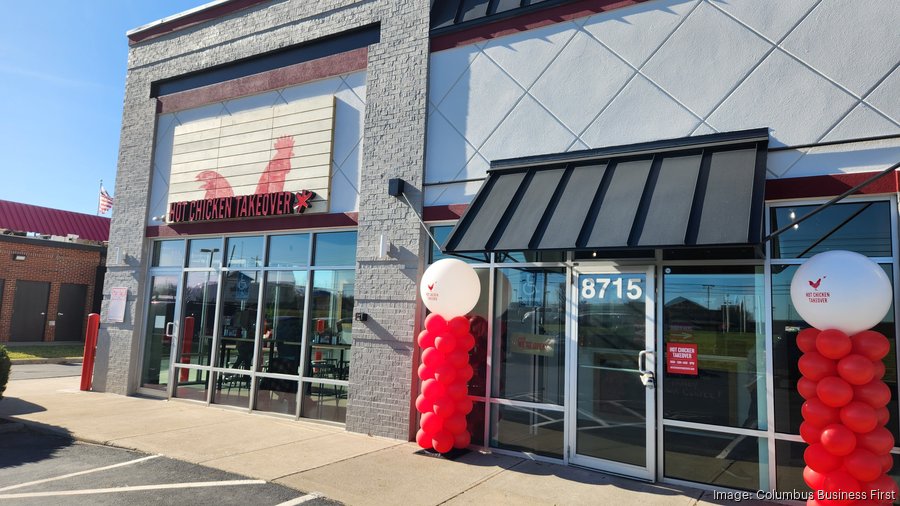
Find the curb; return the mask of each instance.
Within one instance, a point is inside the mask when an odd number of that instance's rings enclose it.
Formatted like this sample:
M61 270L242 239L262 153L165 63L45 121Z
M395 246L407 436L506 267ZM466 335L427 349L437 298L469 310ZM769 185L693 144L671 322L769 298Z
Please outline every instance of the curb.
M82 358L36 358L34 359L11 359L11 364L14 365L49 364L82 364Z

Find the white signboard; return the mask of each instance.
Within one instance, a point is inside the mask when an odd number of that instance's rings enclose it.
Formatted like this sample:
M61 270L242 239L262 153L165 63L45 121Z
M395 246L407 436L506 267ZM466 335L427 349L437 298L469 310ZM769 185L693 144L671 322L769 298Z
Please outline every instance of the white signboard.
M111 288L111 293L110 302L108 307L107 322L115 322L119 323L124 322L124 318L126 306L128 289L124 287Z
M256 109L189 122L175 127L169 191L169 209L173 203L247 195L310 191L316 193L307 212L327 212L330 195L330 181L334 126L335 96L329 95Z

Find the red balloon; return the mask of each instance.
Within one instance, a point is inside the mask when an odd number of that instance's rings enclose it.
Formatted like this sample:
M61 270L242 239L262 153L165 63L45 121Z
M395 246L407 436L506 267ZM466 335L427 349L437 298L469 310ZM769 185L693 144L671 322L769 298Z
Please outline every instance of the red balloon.
M859 481L852 476L846 471L841 469L826 474L823 484L823 490L835 494L846 493L858 493L861 489ZM840 499L831 501L832 504L849 504L853 501L850 499L845 500Z
M467 396L468 394L468 389L466 383L461 383L457 381L448 385L446 388L447 395L454 399L459 400Z
M874 375L873 379L881 379L884 377L886 370L884 363L880 360L876 361L873 361Z
M804 353L798 361L798 366L801 373L805 376L814 381L818 381L825 377L834 375L836 371L836 366L835 361L827 358L817 352L812 352Z
M828 376L819 381L816 388L817 395L820 400L827 405L833 407L841 407L849 403L854 397L854 389L844 380L836 376Z
M841 457L834 455L827 451L821 443L816 443L807 447L804 453L804 460L809 467L820 473L828 473L841 467L843 460Z
M854 401L840 409L840 418L842 423L849 429L857 433L866 433L872 431L877 425L877 415L874 408L860 401Z
M419 365L417 373L420 380L434 379L434 374L435 372L433 368L427 366L427 365L423 363Z
M445 430L442 430L432 436L432 442L434 450L440 453L448 453L453 447L454 439L451 433Z
M431 449L433 446L431 437L422 429L418 429L416 436L416 441L418 445L422 448L427 449Z
M442 418L446 419L453 415L456 411L456 404L453 400L446 396L433 400L433 412Z
M426 348L422 353L422 363L426 364L429 367L435 369L443 364L446 360L445 355L435 348Z
M808 466L806 466L803 471L803 476L804 480L809 487L814 490L820 490L824 487L825 474L817 472Z
M854 395L854 400L861 401L877 409L886 406L890 400L891 396L890 388L881 380L873 380L866 384L853 387Z
M458 414L447 418L444 422L444 429L454 435L464 431L467 429L467 421L465 415Z
M796 340L798 348L805 353L816 351L816 339L820 331L814 328L807 328L798 333Z
M797 389L800 394L803 398L807 400L819 397L818 396L817 391L817 387L818 383L804 376L802 376L798 381L797 385Z
M850 353L852 348L851 338L839 330L833 329L828 329L819 333L815 340L816 350L823 356L830 359L840 359Z
M866 482L875 480L882 472L882 464L880 458L870 451L862 448L857 448L845 457L844 462L844 467L851 476L860 481Z
M426 398L423 394L419 394L416 399L415 403L417 410L421 413L425 413L434 411L434 405L431 400Z
M421 392L427 399L434 400L439 398L445 395L445 387L439 381L432 379L428 379L430 380L425 380L422 384Z
M469 320L464 316L458 316L451 319L448 323L448 327L451 333L458 336L463 334L468 333L470 325Z
M434 346L434 334L430 333L427 329L420 332L417 338L417 342L422 350L426 349Z
M453 447L459 449L463 449L468 447L471 443L471 435L468 430L454 435L454 442Z
M458 377L457 371L458 370L448 363L444 363L444 364L436 368L434 372L435 379L436 379L441 383L446 385L451 383Z
M468 398L462 398L464 399L457 400L456 407L457 412L464 415L468 415L472 411L473 407L473 402Z
M867 433L857 434L857 443L858 447L867 449L877 455L884 455L889 454L894 445L894 439L891 433L884 427L878 427Z
M814 425L820 427L824 427L830 424L838 422L840 418L838 409L828 406L817 398L806 401L801 408L801 412L804 419Z
M468 382L474 375L474 371L471 365L467 364L461 368L457 371L459 379L462 381Z
M458 349L447 356L447 360L453 367L460 368L469 363L469 354L466 352Z
M878 419L878 425L883 426L887 424L890 418L890 413L886 407L876 408L876 415Z
M487 335L487 331L488 323L486 319L481 316L477 315L470 318L470 333L475 336L479 336L483 337Z
M893 454L886 454L878 456L881 463L881 467L882 473L888 473L893 467L894 463Z
M451 353L457 348L458 344L458 338L451 334L445 334L439 336L435 338L435 347L440 351L446 355Z
M432 437L442 429L445 420L434 413L423 413L419 422L421 427L424 432Z
M855 450L857 444L855 435L852 431L843 425L839 424L831 424L823 429L820 436L820 443L830 454L838 456L844 456L849 454Z
M459 339L458 344L459 349L468 352L475 347L475 337L471 334L467 333L457 338Z
M426 317L425 322L425 327L429 332L435 336L441 335L447 331L447 321L440 315L436 313L431 313Z
M822 429L814 425L807 421L801 423L799 431L801 436L806 443L810 444L814 444L820 442L821 432L822 434Z
M870 499L882 504L889 504L897 499L898 487L895 481L889 475L883 474L871 482L862 484L864 490L873 492L870 495Z
M867 330L854 335L851 339L852 343L852 353L859 354L867 358L872 361L880 361L890 352L890 342L883 334L871 330Z
M839 361L837 365L837 371L839 375L849 383L853 385L862 385L867 383L873 379L874 375L874 366L871 360L859 354L850 354Z

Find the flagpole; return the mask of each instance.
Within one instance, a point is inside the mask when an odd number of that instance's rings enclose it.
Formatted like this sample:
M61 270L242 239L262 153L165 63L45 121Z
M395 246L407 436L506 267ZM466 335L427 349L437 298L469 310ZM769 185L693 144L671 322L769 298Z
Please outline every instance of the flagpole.
M101 199L102 187L103 189L102 183L102 179L99 180L98 196L98 200L97 211L96 215L98 216L100 215Z

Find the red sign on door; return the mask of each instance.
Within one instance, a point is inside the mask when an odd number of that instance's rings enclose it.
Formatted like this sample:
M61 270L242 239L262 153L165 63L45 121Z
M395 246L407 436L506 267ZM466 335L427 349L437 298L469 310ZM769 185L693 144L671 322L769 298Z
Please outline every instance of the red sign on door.
M698 349L697 344L685 343L667 343L667 372L674 374L698 375Z

